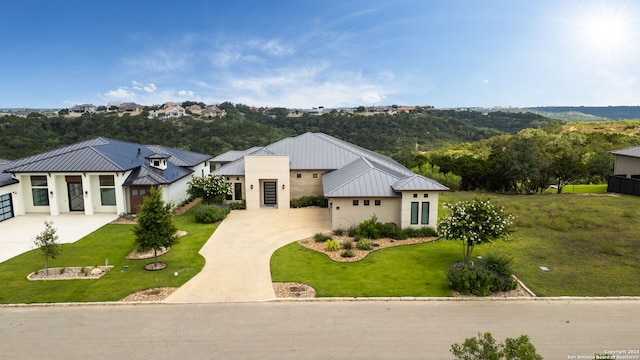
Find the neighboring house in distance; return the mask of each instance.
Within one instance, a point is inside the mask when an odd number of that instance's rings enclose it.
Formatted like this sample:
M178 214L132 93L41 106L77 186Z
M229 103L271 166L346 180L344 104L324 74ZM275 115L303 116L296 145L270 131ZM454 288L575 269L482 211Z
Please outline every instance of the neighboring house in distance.
M118 116L123 116L124 114L128 114L131 116L140 115L143 111L144 106L135 103L129 102L124 102L126 103L121 103L118 109Z
M202 116L218 118L216 117L223 117L226 115L226 111L217 107L218 106L212 105L208 106L201 112Z
M99 137L0 165L0 195L10 193L11 211L12 215L23 215L27 213L47 213L54 215L70 212L83 212L87 215L98 213L136 213L151 186L162 187L164 200L176 204L187 198L187 183L193 176L205 176L210 173L209 162L212 156L158 145L144 145Z
M76 104L76 105L70 108L69 110L68 117L77 117L81 116L85 113L93 113L96 111L96 107L94 105L90 104Z
M190 106L185 110L188 110L194 114L201 115L203 110L201 106L197 104L194 104Z
M186 111L181 105L173 103L164 104L162 109L155 111L150 112L148 118L156 118L163 119L178 118L186 115Z
M289 200L305 196L323 196L328 199L333 229L347 229L375 216L383 223L392 222L402 227L436 227L439 192L448 191L447 187L431 179L416 174L388 157L321 133L306 133L295 137L287 138L264 147L256 147L243 151L229 151L212 159L213 174L220 175L232 184L233 194L227 199L233 201L246 200L247 209L272 208L290 208Z
M608 180L608 192L636 195L640 196L640 146L611 151L615 158L613 177L611 175Z

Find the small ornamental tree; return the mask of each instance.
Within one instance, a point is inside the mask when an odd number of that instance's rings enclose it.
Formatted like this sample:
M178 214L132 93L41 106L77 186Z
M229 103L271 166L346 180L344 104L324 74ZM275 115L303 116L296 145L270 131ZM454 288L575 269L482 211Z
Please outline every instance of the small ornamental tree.
M54 259L61 251L61 247L58 242L58 236L56 233L56 229L52 227L53 222L49 222L45 221L45 230L36 236L33 241L35 246L40 250L45 259L45 273L49 272L48 271L48 262L49 258Z
M213 175L206 177L193 177L188 183L187 193L192 197L201 198L205 204L222 204L227 196L231 194L232 192L231 184L225 182L223 177L218 175Z
M504 208L491 205L490 200L483 200L475 198L470 201L459 202L451 204L446 202L443 206L451 210L451 215L441 220L438 226L438 233L441 238L452 240L462 240L463 245L464 259L466 262L470 261L472 252L476 244L485 243L498 238L505 236L510 232L509 227L513 224L514 216L504 212Z
M139 250L143 251L154 250L154 268L158 268L157 255L157 249L161 247L169 247L175 244L178 240L176 234L177 230L171 212L171 205L166 203L162 199L162 190L156 187L151 187L149 195L145 197L137 216L137 222L134 226L133 231L135 235L135 242Z

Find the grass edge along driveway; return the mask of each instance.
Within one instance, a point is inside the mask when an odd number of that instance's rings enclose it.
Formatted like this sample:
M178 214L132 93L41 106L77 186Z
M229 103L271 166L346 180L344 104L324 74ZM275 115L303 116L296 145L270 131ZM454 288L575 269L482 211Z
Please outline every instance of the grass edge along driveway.
M126 255L134 249L133 225L123 224L108 224L72 244L63 244L60 256L50 261L49 267L94 266L104 265L106 259L115 267L98 280L30 281L26 279L27 275L36 270L44 268L44 259L37 248L0 263L0 283L3 287L0 291L0 303L8 304L13 303L95 302L116 301L134 292L154 287L179 287L201 271L204 266L205 260L198 252L217 227L217 224L197 224L191 211L174 218L178 229L189 232L166 254L159 257L159 261L167 262L168 266L166 270L152 272L142 269L145 264L153 261L153 259L137 260L126 260Z

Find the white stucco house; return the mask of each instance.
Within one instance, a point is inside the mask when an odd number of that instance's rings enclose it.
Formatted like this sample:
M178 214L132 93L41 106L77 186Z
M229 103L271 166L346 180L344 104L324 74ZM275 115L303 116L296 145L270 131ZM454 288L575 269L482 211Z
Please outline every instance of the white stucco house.
M610 192L640 196L640 146L637 146L628 148L616 150L610 152L615 158L613 176L610 176L608 180L608 187L607 191Z
M188 181L195 176L207 176L210 172L209 161L213 156L157 145L144 145L99 137L17 160L0 162L0 221L16 216L32 213L48 213L52 215L73 212L82 212L86 215L97 213L136 213L151 186L162 187L164 200L176 204L188 198L186 191Z
M355 226L375 215L381 223L392 222L401 227L436 227L438 213L438 195L449 188L433 180L416 174L392 159L388 157L322 133L306 133L295 137L287 138L264 147L255 147L242 151L229 151L212 159L213 174L223 176L228 183L232 184L233 193L227 200L232 201L246 200L247 209L276 208L289 208L290 200L304 196L323 196L328 199L333 229L345 229Z

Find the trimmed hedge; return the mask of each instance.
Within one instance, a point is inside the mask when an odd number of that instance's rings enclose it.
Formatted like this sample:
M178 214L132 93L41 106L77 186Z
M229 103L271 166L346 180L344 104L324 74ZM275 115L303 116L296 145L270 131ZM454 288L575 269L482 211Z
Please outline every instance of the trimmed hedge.
M230 208L217 205L208 205L200 204L195 208L194 214L196 222L201 223L209 224L219 222L225 219L230 212Z
M328 200L323 196L304 196L299 198L293 199L290 202L290 206L293 208L311 207L315 207L328 208Z

